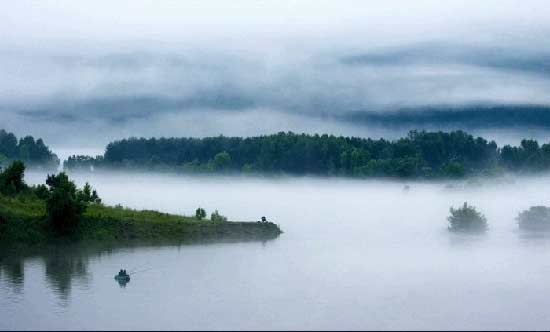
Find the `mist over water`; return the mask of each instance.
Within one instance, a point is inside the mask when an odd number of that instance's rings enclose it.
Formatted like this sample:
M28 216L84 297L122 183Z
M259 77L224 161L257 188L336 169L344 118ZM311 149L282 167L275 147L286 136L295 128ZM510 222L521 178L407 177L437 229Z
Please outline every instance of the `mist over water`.
M6 1L0 13L0 127L19 136L41 138L63 161L72 155L101 155L111 141L132 137L159 137L260 136L286 131L393 140L406 136L410 130L462 130L502 145L519 145L522 139L536 139L541 144L550 142L549 117L533 113L520 124L512 111L453 122L361 122L349 116L358 112L428 111L433 109L469 110L468 105L529 110L529 105L547 110L550 103L550 8L546 0L517 0L317 1L115 1ZM0 247L0 330L27 329L296 329L547 329L550 324L550 234L535 237L519 232L515 216L534 205L549 205L550 175L452 181L359 180L339 178L216 176L95 172L69 174L79 186L89 181L106 204L192 215L197 207L219 212L234 221L255 221L264 216L281 226L283 235L267 242L192 244L139 242L116 245L60 244L18 252ZM447 231L449 208L461 206L466 201L487 216L489 231L483 236L461 236ZM134 273L125 288L112 278L122 268ZM25 181L30 184L44 183L47 174L28 170Z
M97 188L105 203L191 215L199 205L209 212L216 208L231 220L258 220L262 215L279 224L285 233L274 241L201 245L132 247L100 251L72 248L58 255L50 252L21 259L1 267L0 295L1 329L23 328L230 329L546 329L550 321L546 310L550 304L548 276L550 272L550 238L533 238L520 233L514 219L519 212L533 205L547 205L550 176L523 178L506 177L497 181L415 182L284 177L280 178L212 177L108 173L70 175L80 185L87 181ZM447 232L449 206L460 206L465 201L477 207L488 218L489 230L485 236L457 236ZM124 289L111 278L122 267L144 271L136 274ZM25 177L29 183L42 183L46 175L32 172ZM24 273L17 274L17 262Z

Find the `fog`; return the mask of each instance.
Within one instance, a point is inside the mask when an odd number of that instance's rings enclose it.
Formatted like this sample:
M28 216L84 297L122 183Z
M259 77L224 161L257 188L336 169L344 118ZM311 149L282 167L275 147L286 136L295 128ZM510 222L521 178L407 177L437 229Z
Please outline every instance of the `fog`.
M256 220L263 216L279 224L285 232L277 239L264 243L254 243L120 249L104 254L86 253L87 269L75 277L68 289L59 289L38 279L50 259L40 257L25 260L25 281L16 291L4 277L0 307L6 314L0 327L58 328L253 329L545 329L550 322L546 309L550 303L548 282L550 237L533 238L519 232L514 219L519 212L533 205L547 205L547 189L550 177L526 178L505 177L498 181L410 182L308 178L193 177L162 175L119 174L72 175L80 185L87 180L98 190L105 203L189 214L201 205L209 212L216 209L233 220ZM451 234L447 231L449 207L461 205L465 201L477 207L488 218L489 232L482 236L460 236ZM109 276L121 265L151 269L136 275L123 290ZM43 182L44 174L29 173L26 181L33 183ZM40 307L40 320L29 319L37 310L23 310L31 304ZM411 186L408 192L403 191L404 184Z
M395 139L416 128L373 126L344 118L351 112L389 112L401 109L423 110L430 106L497 105L537 105L550 111L550 6L544 0L420 1L162 1L32 1L3 2L0 19L0 129L41 138L62 160L73 154L101 155L109 141L133 136L154 137L256 136L286 131ZM519 232L515 216L532 205L547 205L550 175L455 181L358 180L341 178L217 176L95 172L69 174L80 186L89 181L106 204L192 215L199 205L211 213L216 209L231 220L254 221L264 216L281 226L284 233L275 240L260 242L181 245L141 243L133 247L91 248L84 245L57 245L36 254L4 257L0 262L0 330L12 329L548 329L550 236L533 237ZM447 231L449 209L467 202L486 215L490 228L484 236L460 236ZM550 142L550 131L539 128L496 128L479 125L469 132L503 144L517 145L524 137ZM120 287L111 277L120 267L140 270L126 287ZM46 174L31 170L25 176L29 184L45 183Z
M212 1L189 2L109 1L79 2L63 1L19 2L7 4L0 14L0 76L0 112L4 125L19 135L31 134L62 148L80 146L100 148L109 140L132 136L176 136L265 133L317 127L319 116L362 110L369 111L438 104L457 105L468 103L549 105L548 74L550 14L545 1L523 1L520 7L515 1L414 1L337 1L234 1L227 3ZM356 128L327 119L317 132L328 129L344 135L356 134ZM254 124L241 124L251 113Z

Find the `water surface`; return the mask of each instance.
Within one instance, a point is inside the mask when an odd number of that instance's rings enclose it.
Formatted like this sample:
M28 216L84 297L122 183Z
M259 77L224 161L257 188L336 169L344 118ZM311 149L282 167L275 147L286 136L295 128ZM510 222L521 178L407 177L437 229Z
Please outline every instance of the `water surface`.
M62 245L28 254L4 254L0 265L0 329L460 329L547 329L550 323L547 309L550 305L550 238L530 238L518 232L514 218L518 212L532 205L548 204L550 177L509 179L498 183L454 183L454 188L445 187L446 182L353 181L344 179L215 177L152 175L93 174L73 176L80 185L86 180L96 187L106 203L192 215L198 205L210 212L215 208L232 220L255 220L264 215L281 226L285 233L273 241L186 245L168 244L147 244L106 248ZM461 205L465 200L479 208L488 218L490 229L487 235L473 238L449 235L447 228L448 207ZM121 268L136 272L125 287L120 286L112 277ZM32 183L43 182L44 174L30 173L26 180Z

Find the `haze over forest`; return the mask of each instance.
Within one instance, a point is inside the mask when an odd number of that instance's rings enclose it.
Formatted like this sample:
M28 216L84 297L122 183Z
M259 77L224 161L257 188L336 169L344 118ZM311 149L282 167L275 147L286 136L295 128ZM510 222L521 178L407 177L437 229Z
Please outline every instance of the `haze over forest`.
M100 151L112 140L135 136L214 136L218 134L248 136L286 131L379 137L397 137L416 127L442 127L446 124L428 122L418 126L408 123L397 133L381 124L349 120L347 115L368 112L386 113L403 109L422 112L427 108L450 107L459 112L480 106L536 106L548 114L550 79L550 46L546 41L550 27L550 13L544 1L492 1L395 1L382 3L378 1L298 1L278 2L230 1L172 2L161 7L150 1L132 1L132 11L123 2L19 1L0 12L0 109L3 127L21 136L29 134L42 138L56 149L94 149ZM528 137L547 138L546 133L524 131ZM451 127L465 127L460 121L451 123Z

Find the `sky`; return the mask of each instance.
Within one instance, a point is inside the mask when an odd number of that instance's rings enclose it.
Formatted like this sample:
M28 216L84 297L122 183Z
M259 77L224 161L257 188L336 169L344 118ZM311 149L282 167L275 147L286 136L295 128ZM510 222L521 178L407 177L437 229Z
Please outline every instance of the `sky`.
M0 110L5 128L20 135L29 134L43 137L53 145L99 147L114 139L130 136L167 136L254 135L284 130L355 134L362 129L322 119L352 111L390 111L397 108L480 103L495 104L550 104L550 33L550 7L546 1L241 1L24 1L0 0Z

